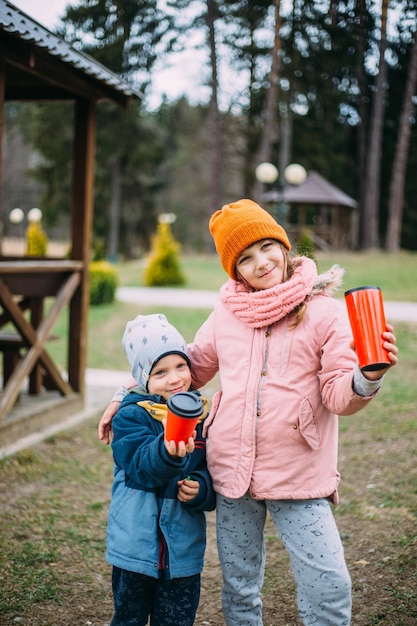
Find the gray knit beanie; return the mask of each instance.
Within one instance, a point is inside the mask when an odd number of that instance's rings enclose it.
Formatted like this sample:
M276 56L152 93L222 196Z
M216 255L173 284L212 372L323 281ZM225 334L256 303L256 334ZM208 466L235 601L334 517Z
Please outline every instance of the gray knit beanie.
M172 354L178 354L184 357L190 366L190 362L187 352L187 344L185 340L175 327L171 325L163 314L151 314L149 315L140 315L128 322L122 340L122 344L131 368L132 375L136 380L141 391L147 394L147 385L150 373L155 363L165 356Z

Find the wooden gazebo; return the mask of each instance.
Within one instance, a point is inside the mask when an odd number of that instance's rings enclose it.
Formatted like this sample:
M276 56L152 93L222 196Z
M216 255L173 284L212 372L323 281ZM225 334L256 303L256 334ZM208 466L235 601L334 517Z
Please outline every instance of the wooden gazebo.
M355 225L355 218L357 202L318 173L314 171L309 171L305 181L298 185L286 185L281 193L274 190L264 193L263 200L267 202L284 203L289 210L286 221L286 225L289 235L296 242L302 231L307 229L313 237L317 246L322 249L350 249L354 247Z
M71 414L83 408L84 403L89 293L89 265L93 210L96 116L96 104L102 100L110 100L125 108L138 96L126 82L88 56L78 51L5 0L0 0L0 96L1 134L4 127L4 109L6 101L71 101L74 107L74 120L72 168L70 258L54 259L38 259L0 257L0 349L3 361L3 387L0 399L0 447L56 421L64 420ZM67 369L62 373L49 355L46 347L58 317L65 308L69 314L67 357ZM14 418L15 409L26 385L31 401L26 412ZM44 304L45 298L53 302L46 315ZM51 403L39 402L41 397L51 397ZM0 192L3 184L0 170Z

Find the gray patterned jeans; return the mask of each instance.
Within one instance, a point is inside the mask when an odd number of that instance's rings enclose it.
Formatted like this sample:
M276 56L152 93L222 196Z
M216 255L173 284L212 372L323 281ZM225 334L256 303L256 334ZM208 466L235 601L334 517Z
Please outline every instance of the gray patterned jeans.
M351 617L351 580L345 563L343 547L328 499L266 501L253 499L248 495L239 499L229 499L217 494L217 543L223 578L222 601L224 615L227 626L262 626L262 603L260 595L264 577L265 557L264 528L268 510L289 556L297 587L297 599L300 618L305 626L349 626Z

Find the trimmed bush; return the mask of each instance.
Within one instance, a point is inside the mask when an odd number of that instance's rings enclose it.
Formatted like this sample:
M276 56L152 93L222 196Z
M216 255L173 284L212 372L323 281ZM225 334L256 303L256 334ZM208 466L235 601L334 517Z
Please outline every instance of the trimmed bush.
M95 261L90 263L90 304L94 306L95 305L107 304L112 303L115 299L116 290L119 283L119 278L116 270L111 264L106 261Z
M156 233L153 237L151 251L144 274L144 281L147 286L157 286L180 285L185 284L185 279L180 268L179 255L180 249L180 245L175 239L172 233L169 223L161 221L158 224Z
M48 238L39 221L31 222L28 226L25 233L26 241L26 252L27 256L35 257L39 257L46 256L47 250Z

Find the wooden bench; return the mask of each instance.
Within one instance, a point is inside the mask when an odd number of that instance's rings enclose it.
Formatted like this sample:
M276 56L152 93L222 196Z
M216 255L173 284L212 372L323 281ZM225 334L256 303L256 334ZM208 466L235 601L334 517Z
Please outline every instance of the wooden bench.
M12 332L0 331L0 350L3 354L3 388L4 388L13 372L17 366L21 358L21 349L30 347L28 344L18 333ZM51 335L48 340L54 340L58 339L58 335ZM37 392L31 389L31 393L35 393Z

